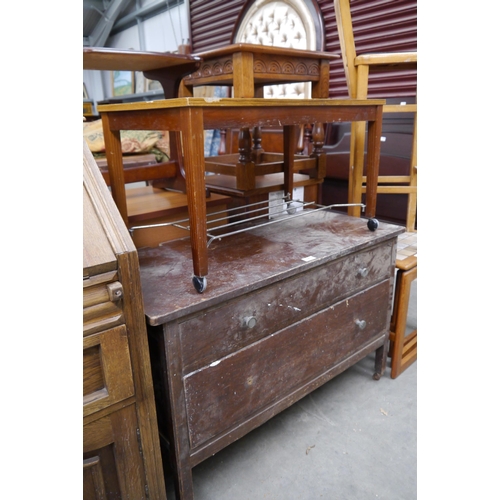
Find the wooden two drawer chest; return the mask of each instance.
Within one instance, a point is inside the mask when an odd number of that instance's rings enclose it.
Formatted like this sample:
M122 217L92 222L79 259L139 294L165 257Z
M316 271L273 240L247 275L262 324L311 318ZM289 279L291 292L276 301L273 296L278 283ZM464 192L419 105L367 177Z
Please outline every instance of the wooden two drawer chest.
M263 423L370 353L376 351L375 378L381 378L386 363L397 235L404 229L383 223L376 232L368 231L365 220L325 211L318 211L309 215L290 219L212 242L208 252L211 269L211 284L202 296L197 293L186 278L191 271L191 250L187 239L169 242L159 247L138 250L160 432L168 437L171 459L175 470L178 494L182 500L193 499L192 468L221 449Z

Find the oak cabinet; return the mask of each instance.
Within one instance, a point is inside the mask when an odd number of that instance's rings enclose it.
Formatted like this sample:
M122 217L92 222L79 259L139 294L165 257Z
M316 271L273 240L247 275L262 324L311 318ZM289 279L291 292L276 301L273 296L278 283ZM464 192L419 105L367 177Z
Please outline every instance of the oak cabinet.
M83 496L84 500L99 499L166 499L157 425L140 282L137 252L94 160L85 143L83 157L83 376Z

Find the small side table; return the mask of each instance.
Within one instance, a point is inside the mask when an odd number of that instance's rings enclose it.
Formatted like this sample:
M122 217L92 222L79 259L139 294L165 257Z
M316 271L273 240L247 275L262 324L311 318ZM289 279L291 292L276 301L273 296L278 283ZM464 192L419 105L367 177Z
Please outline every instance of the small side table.
M193 96L193 87L207 85L234 86L234 97L263 97L263 86L287 83L312 82L311 97L316 98L329 98L329 79L330 61L339 59L340 55L330 53L251 44L237 43L225 47L199 53L193 55L203 60L199 69L183 79L179 92L179 96Z
M202 62L199 69L183 79L179 89L179 96L193 96L193 87L210 85L233 86L234 98L263 98L265 85L287 84L303 82L311 82L311 98L329 98L329 78L330 64L332 60L340 59L340 55L324 52L242 43L236 43L227 46L195 54ZM207 179L210 190L217 193L241 197L250 197L255 194L256 186L264 180L259 178L259 173L252 168L238 175L230 174L225 178L216 177ZM275 152L271 160L260 146L260 127L255 127L253 131L253 147L251 151L253 163L265 170L269 168L266 164L280 160ZM207 158L208 171L215 173L224 173L224 165L233 164L233 170L241 169L242 161L230 154L222 157ZM311 176L310 184L317 186L323 181L326 158L319 158L319 150L315 144L312 156L315 171ZM239 136L239 144L240 158L250 158L250 132L248 128L241 128ZM313 128L313 132L321 144L320 149L324 141L323 125L316 123ZM267 192L280 189L280 182L268 184ZM300 126L302 135L306 123ZM235 181L231 183L231 175Z

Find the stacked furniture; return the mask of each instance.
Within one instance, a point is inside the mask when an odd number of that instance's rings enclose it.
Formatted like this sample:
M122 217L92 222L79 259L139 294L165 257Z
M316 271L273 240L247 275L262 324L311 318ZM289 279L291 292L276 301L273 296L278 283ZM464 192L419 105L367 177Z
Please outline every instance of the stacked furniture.
M155 101L100 106L112 194L125 225L130 228L130 209L125 192L120 130L168 130L178 139L185 179L189 216L184 226L187 236L138 250L140 271L160 432L167 440L165 459L170 459L175 471L176 487L180 500L193 499L192 468L369 354L375 353L375 380L384 374L389 344L389 328L397 237L404 229L374 222L380 145L383 100L283 99L247 97L212 99L181 97ZM327 207L305 208L299 213L281 215L265 222L247 220L235 230L231 224L210 228L206 216L206 188L203 131L227 127L250 130L266 125L283 127L284 146L282 172L284 193L292 193L298 166L295 162L296 131L302 124L361 121L368 124L366 217L370 218L368 226L361 218L332 213ZM255 161L242 161L241 175L249 182L255 175ZM245 66L244 81L255 76L256 65ZM256 53L263 49L237 46L237 53ZM242 150L249 146L245 135ZM211 284L207 286L209 267Z
M188 218L188 200L186 194L182 149L178 135L174 132L169 132L169 161L157 162L154 155L135 155L129 158L120 153L123 169L109 169L107 160L97 160L106 183L110 186L113 198L120 208L124 220L128 226L140 227L140 230L131 232L136 247L154 245L179 237L180 230L169 224L175 220ZM167 98L176 96L182 77L200 66L200 59L194 56L165 53L136 51L102 48L83 48L84 69L142 71L145 77L159 81ZM222 219L231 199L227 196L208 193L205 198L205 209L212 219ZM126 184L135 183L144 181L148 186L129 189L125 189ZM166 224L159 230L151 230L149 226L153 224ZM123 139L118 133L119 142Z
M234 98L243 98L264 97L264 88L270 84L285 86L310 84L312 88L309 92L313 98L328 98L328 78L330 61L339 57L324 52L242 43L236 43L226 47L196 54L203 61L198 70L183 79L180 95L193 96L195 87L210 85L232 85ZM253 127L251 133L249 128L245 127L240 129L238 141L238 153L206 158L206 171L217 175L207 177L206 182L209 189L214 192L255 201L256 196L275 191L285 190L285 196L291 196L292 192L285 189L283 178L284 166L282 152L265 152L261 144L261 127ZM311 188L309 197L319 202L319 189L324 177L325 165L325 156L322 150L324 139L323 125L318 123L313 132L314 149L310 156L294 155L298 138L294 138L292 143L294 156L294 185ZM278 95L271 94L270 98L277 99ZM298 128L303 131L304 123ZM284 152L284 144L279 150Z

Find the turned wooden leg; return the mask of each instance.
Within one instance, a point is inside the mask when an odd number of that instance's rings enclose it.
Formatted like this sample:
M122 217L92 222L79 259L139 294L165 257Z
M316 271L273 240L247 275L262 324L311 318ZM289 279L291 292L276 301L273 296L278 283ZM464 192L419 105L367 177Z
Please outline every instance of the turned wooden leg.
M261 127L253 127L253 135L252 139L253 145L251 153L252 159L255 163L259 163L261 154L263 153L263 149L261 144L262 140L262 134Z
M251 138L249 128L243 128L239 130L238 145L239 157L238 162L236 165L236 188L243 191L250 190L255 188L255 163L252 159L251 148Z

